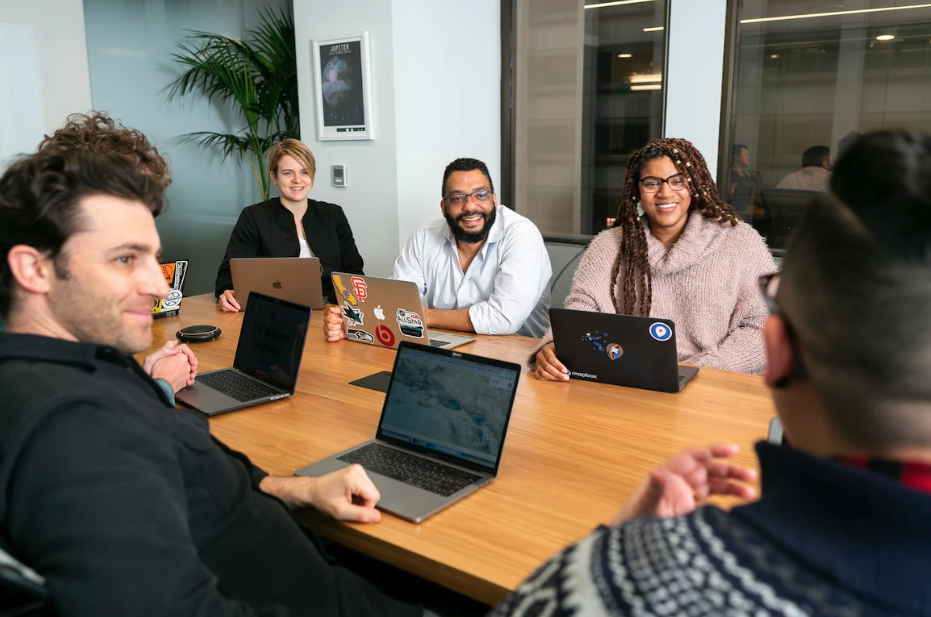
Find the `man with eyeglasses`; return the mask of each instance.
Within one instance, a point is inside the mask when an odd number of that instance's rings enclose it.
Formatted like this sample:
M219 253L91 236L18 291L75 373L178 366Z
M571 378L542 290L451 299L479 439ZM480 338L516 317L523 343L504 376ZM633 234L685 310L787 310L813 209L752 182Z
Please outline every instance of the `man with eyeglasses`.
M931 307L931 136L899 131L874 133L860 138L838 161L831 183L832 195L819 195L811 202L786 252L782 273L762 277L759 284L771 312L765 327L768 366L765 378L790 445L757 444L763 494L757 502L727 511L711 506L696 507L711 494L751 498L755 471L728 462L738 449L732 445L697 448L676 455L648 475L610 524L545 563L491 614L495 615L808 615L928 615L931 600L931 396L931 329L926 324Z
M440 207L444 218L418 229L406 245L395 263L391 279L415 282L420 288L427 326L483 334L519 334L539 338L548 328L549 280L552 272L548 255L540 232L530 220L503 206L498 205L493 184L485 164L477 159L461 158L449 163L444 174ZM325 317L324 331L331 342L345 338L346 332L339 310L332 307Z

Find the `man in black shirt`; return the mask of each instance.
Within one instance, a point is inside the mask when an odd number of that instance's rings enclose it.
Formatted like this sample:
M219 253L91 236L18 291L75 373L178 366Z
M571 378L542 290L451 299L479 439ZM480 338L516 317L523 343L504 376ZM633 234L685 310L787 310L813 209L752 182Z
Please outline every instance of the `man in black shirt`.
M168 395L131 356L151 345L151 305L169 292L157 264L160 243L153 219L161 211L163 185L122 156L52 148L14 163L0 179L0 310L8 329L0 338L0 544L47 579L56 615L211 616L284 615L419 615L420 609L391 600L348 570L330 565L321 555L315 537L297 524L288 509L311 506L344 521L377 522L377 490L359 466L321 478L271 477L209 435L207 421L194 411L173 409ZM187 354L177 353L159 359L160 374L171 384L183 384L192 374Z

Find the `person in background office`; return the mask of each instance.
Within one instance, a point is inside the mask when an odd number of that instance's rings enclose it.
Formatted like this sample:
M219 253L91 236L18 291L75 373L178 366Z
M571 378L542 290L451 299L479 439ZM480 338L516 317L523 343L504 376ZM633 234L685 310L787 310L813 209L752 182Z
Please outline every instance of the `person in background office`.
M132 356L152 345L150 306L169 292L156 259L161 245L154 220L163 206L163 185L123 156L70 149L47 148L10 166L0 180L0 312L8 321L8 331L0 335L0 453L0 491L5 496L0 514L0 534L14 556L46 579L55 615L63 617L102 615L165 616L292 616L421 615L422 609L392 600L355 574L329 563L320 553L318 539L293 518L289 510L309 506L338 519L374 523L380 519L377 490L359 465L320 478L272 477L211 436L206 418L191 409L175 409L170 394L157 386ZM156 369L173 384L183 385L191 374L186 356L181 353L156 363Z
M230 258L275 257L318 257L322 268L322 289L325 296L335 301L331 275L333 271L363 274L363 260L356 246L349 223L341 207L335 204L308 199L308 194L313 186L316 168L314 156L302 142L289 138L273 146L269 153L269 173L273 183L279 188L280 196L244 209L233 229L227 249L217 275L215 294L222 310L235 312L242 308L235 295L229 262Z
M761 183L761 177L759 173L748 169L751 161L748 147L743 144L734 144L732 152L732 164L729 174L729 181L728 202L736 212L748 219L752 219L754 201L756 196L757 185Z
M567 309L665 318L675 321L678 361L760 375L765 367L763 328L767 307L756 290L758 276L777 269L771 255L759 234L740 219L731 207L721 201L702 155L688 140L664 138L652 141L630 158L619 212L612 228L595 237L582 257L564 305ZM569 381L568 371L557 358L552 336L548 331L528 362L541 379Z
M440 206L444 218L418 229L404 247L394 266L392 279L416 282L421 292L427 326L483 334L519 334L538 337L548 328L549 279L553 273L541 233L532 222L497 202L493 184L485 164L476 159L459 158L445 168ZM338 308L331 307L325 318L324 332L331 343L345 337L346 331Z
M791 448L761 442L756 448L762 474L762 499L727 512L711 505L696 507L711 494L751 498L754 471L729 463L737 446L700 447L676 455L649 474L610 523L545 563L493 612L492 616L575 615L592 617L631 615L927 615L931 599L926 573L931 571L931 392L927 377L931 368L931 330L925 326L931 299L931 136L888 131L866 135L838 159L831 190L847 202L823 194L807 210L786 253L782 274L763 277L760 286L772 311L766 325L767 383Z
M830 149L826 146L812 146L805 151L802 156L802 169L787 175L776 185L775 189L786 189L823 192L828 192L833 162Z

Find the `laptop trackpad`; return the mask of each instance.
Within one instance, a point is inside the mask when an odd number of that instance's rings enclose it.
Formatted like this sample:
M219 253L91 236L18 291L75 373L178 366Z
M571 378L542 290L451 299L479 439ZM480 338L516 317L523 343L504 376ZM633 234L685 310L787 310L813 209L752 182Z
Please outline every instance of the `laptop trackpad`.
M423 491L400 481L372 472L367 472L369 476L379 491L381 497L377 505L381 509L395 512L404 511L410 509L412 503L419 497L423 495Z

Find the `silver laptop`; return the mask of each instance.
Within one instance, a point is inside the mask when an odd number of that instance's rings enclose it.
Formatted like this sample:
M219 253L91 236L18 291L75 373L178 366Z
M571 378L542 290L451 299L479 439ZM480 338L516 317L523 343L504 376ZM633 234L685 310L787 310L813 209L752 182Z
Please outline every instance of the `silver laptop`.
M392 348L396 348L404 340L429 346L450 349L476 340L471 337L426 330L422 316L423 312L419 291L415 283L368 276L334 272L332 278L336 297L339 301L349 340Z
M182 389L176 395L176 401L209 415L213 415L287 397L294 393L311 315L311 308L280 299L252 291L247 300L233 367L199 374L193 384Z
M491 482L498 471L521 370L519 365L453 351L427 347L404 341L399 347L375 439L298 470L295 475L319 477L358 462L365 468L381 495L377 508L417 523Z
M253 291L280 298L318 310L325 306L325 299L322 293L322 271L319 259L315 257L305 258L237 258L229 259L234 290L239 298L245 298Z

